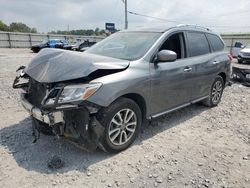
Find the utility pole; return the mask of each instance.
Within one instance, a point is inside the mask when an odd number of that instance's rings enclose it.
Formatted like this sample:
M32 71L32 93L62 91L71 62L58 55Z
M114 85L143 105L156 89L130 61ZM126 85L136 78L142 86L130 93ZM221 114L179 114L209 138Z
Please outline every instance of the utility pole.
M127 12L127 0L124 0L125 8L125 29L128 29L128 25Z

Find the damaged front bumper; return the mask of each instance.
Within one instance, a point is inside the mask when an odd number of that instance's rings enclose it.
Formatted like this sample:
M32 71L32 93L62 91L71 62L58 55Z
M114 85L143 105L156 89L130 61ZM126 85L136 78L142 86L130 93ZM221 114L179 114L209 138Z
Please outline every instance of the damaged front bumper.
M232 67L232 79L235 81L240 82L244 85L246 86L250 86L250 66L249 68L243 67Z
M38 137L39 139L40 132L39 126L40 122L45 124L45 129L47 124L48 128L58 137L65 137L70 141L76 144L82 148L90 151L94 150L98 147L103 148L99 141L102 136L104 131L104 127L100 124L96 117L97 117L98 112L102 107L84 100L75 101L60 103L58 101L65 84L63 82L59 85L51 87L45 84L36 82L31 78L23 72L25 67L21 67L17 70L22 73L14 79L13 88L22 89L23 91L20 96L21 98L21 103L25 110L27 110L34 119L33 124L33 133L36 141ZM54 96L54 99L52 103L48 104L45 102L52 96Z
M86 107L71 109L66 107L64 108L61 107L61 110L51 111L44 110L36 107L29 102L26 97L26 94L22 93L21 96L21 101L22 105L29 113L32 117L41 122L48 124L49 128L50 126L55 134L55 135L64 137L73 143L86 150L91 151L95 150L98 147L103 148L99 141L103 134L104 128L99 122L96 118L94 114L90 114ZM37 140L37 138L34 139Z
M25 98L25 94L23 93L21 93L21 102L23 107L28 111L31 116L38 120L47 124L52 125L60 123L64 123L63 112L61 111L50 112L46 112L40 111L42 110L38 108L33 105Z

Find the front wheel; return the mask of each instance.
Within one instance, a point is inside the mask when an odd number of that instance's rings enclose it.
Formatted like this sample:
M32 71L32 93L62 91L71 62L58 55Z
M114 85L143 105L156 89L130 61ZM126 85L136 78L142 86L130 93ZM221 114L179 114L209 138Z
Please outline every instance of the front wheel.
M126 149L132 144L138 135L140 130L142 119L141 111L138 105L133 100L126 98L120 98L108 107L102 110L98 113L97 118L101 124L105 129L104 133L100 141L101 148L108 152L112 153L116 153Z
M210 90L209 97L203 101L203 103L205 106L212 107L216 106L220 103L223 92L224 86L224 81L222 77L218 75L213 83L211 88Z
M40 48L32 48L32 50L34 53L38 53L40 50Z

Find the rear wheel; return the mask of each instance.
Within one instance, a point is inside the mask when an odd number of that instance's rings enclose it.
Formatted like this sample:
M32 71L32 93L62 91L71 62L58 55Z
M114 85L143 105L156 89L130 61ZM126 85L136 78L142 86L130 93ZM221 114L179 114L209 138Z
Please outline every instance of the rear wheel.
M114 102L108 107L104 109L99 112L97 118L101 124L105 129L104 133L100 141L101 148L108 152L113 153L119 152L129 147L134 141L138 135L141 126L142 118L141 112L139 107L133 100L126 98L121 98Z
M209 97L203 101L203 103L205 106L212 107L216 106L220 103L223 92L224 86L224 81L222 77L218 75L212 85L209 95Z

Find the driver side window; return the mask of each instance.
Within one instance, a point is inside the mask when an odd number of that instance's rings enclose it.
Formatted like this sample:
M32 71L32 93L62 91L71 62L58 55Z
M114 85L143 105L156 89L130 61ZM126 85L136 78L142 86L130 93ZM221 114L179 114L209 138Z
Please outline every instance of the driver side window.
M185 46L184 37L183 33L177 33L175 34L174 34L167 38L167 39L162 45L159 50L159 51L164 50L169 50L174 51L177 55L177 59L185 58L186 56Z

